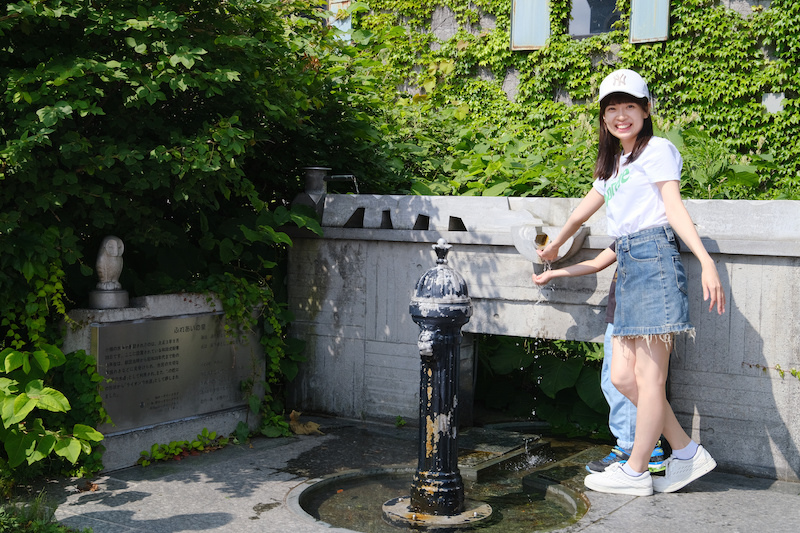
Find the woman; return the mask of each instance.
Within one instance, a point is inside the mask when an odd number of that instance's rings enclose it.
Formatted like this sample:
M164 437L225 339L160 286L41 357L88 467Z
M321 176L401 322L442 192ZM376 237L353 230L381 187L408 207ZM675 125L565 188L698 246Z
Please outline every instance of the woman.
M704 448L693 441L680 426L666 398L666 378L674 334L681 333L695 334L689 320L685 272L681 262L675 233L679 236L701 263L704 300L709 301L709 312L716 304L719 315L724 312L725 298L715 263L705 249L681 200L680 191L681 157L672 142L654 136L650 111L650 95L645 81L635 71L620 69L606 77L600 85L600 114L599 147L592 188L571 215L557 237L538 253L545 261L554 259L561 245L605 203L608 233L615 238L618 267L611 375L613 385L637 406L636 428L633 448L626 464L612 464L602 472L587 475L585 485L595 491L644 496L656 491L673 492L712 470L717 464ZM662 433L673 450L663 477L651 478L648 467L651 452Z

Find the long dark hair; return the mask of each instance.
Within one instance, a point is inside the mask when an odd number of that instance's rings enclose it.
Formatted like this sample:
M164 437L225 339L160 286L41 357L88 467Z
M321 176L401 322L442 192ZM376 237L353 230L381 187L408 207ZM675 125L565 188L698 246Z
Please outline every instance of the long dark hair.
M594 171L594 178L606 181L616 172L621 150L620 141L609 132L604 120L605 109L610 105L618 105L632 102L641 106L644 110L649 111L649 98L639 98L623 93L612 93L605 97L600 103L599 128L599 140L598 155ZM651 117L649 113L638 135L633 150L627 159L626 165L635 161L647 145L653 134L653 127Z

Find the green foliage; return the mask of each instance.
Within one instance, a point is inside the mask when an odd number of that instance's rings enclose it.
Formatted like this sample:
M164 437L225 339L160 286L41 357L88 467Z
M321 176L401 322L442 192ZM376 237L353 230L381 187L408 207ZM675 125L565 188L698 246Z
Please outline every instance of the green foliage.
M800 146L794 139L800 117L798 106L800 12L795 1L777 0L745 17L711 0L676 0L671 3L670 39L662 43L632 44L628 42L630 1L618 0L617 7L623 16L610 33L579 39L566 35L570 6L569 0L551 0L551 37L546 48L528 52L509 51L510 4L508 0L457 1L447 0L429 3L372 0L371 11L354 16L361 53L381 61L374 74L383 80L385 132L392 157L405 161L405 177L415 182L410 189L419 194L458 194L582 196L590 185L596 139L597 89L604 76L622 66L639 70L650 83L656 104L657 119L663 130L685 135L692 167L685 169L683 192L689 198L800 198ZM430 16L437 5L448 7L462 26L452 38L438 39L430 29ZM783 94L783 111L768 114L761 100L765 93ZM503 88L506 78L518 80L517 92L510 99ZM555 131L556 143L543 140ZM537 159L550 173L535 167Z
M173 441L167 444L153 444L149 450L140 452L140 458L137 463L146 466L158 461L166 461L170 460L179 461L186 457L199 455L214 450L223 448L229 444L230 438L218 436L216 432L209 432L207 428L203 428L203 431L194 439L190 441Z
M743 362L742 365L743 367L756 368L761 370L765 374L770 370L776 371L781 378L781 379L785 379L787 372L792 376L799 380L800 380L800 371L796 368L791 368L788 370L784 369L778 364L771 366L766 366L759 363L753 363Z
M226 334L230 339L237 339L243 332L261 329L260 343L265 355L266 371L262 372L259 360L252 360L253 377L241 384L252 414L258 416L261 422L257 432L268 437L289 436L288 423L283 420L283 389L285 382L293 380L299 371L298 363L303 361L303 342L287 337L285 329L292 317L285 303L278 302L272 291L269 276L256 281L226 272L195 283L194 289L212 292L222 296L223 307L227 317ZM244 428L249 428L248 422L241 422L236 434L240 441L245 441ZM285 209L279 208L277 212L285 212Z
M706 199L732 199L747 196L748 191L760 185L760 176L768 175L775 170L774 157L770 154L757 154L750 156L742 156L734 153L721 142L712 138L706 130L694 127L683 131L676 129L668 131L664 135L674 143L683 156L684 164L681 186L683 195L701 199L703 190L707 191Z
M591 172L596 152L591 139L592 132L587 115L581 116L579 124L560 125L535 133L523 123L494 124L487 120L475 120L467 104L439 105L429 100L400 100L392 112L396 127L386 137L396 158L404 161L404 169L416 178L411 190L418 194L438 194L504 196L579 196L591 181Z
M581 113L571 122L544 129L535 133L523 124L506 124L499 126L472 118L467 104L439 107L428 101L415 102L402 100L395 111L397 127L394 137L388 136L397 152L396 157L405 161L404 167L417 177L410 190L417 194L508 196L581 197L591 184L593 167L597 152L593 123L597 114ZM682 191L686 197L717 199L747 198L758 187L768 188L771 183L769 176L777 169L772 154L740 155L721 141L711 137L707 130L694 126L684 129L674 126L656 134L669 138L680 150L684 159Z
M9 489L22 465L28 465L47 460L54 456L62 458L74 465L81 456L90 456L103 436L90 425L78 422L67 426L65 417L59 424L47 419L46 413L67 413L72 407L64 393L44 384L52 370L65 364L67 359L59 349L50 345L42 345L40 349L32 352L25 352L7 348L0 352L0 377L0 391L2 423L0 430L0 439L3 443L3 448L0 452L0 466L5 490Z
M6 503L0 507L0 533L67 533L73 530L59 524L54 517L56 505L46 497L44 492L41 492L29 501L25 502ZM84 529L84 533L91 533L91 529Z
M237 443L242 443L246 442L250 435L250 428L246 422L240 421L237 425L233 435L234 441Z
M480 336L478 352L480 364L478 372L478 392L483 396L476 398L490 408L502 410L516 416L527 418L533 417L548 422L554 432L571 436L590 436L594 438L608 438L610 434L607 426L608 406L600 388L600 363L603 355L602 344L570 341L552 341L492 336Z
M33 342L38 338L19 327L24 317L62 311L64 294L81 306L92 284L91 268L82 261L108 232L121 236L127 246L122 284L138 295L174 289L177 280L189 280L215 269L262 268L265 254L257 247L275 247L273 211L298 190L297 168L310 164L342 165L365 160L352 152L362 150L370 126L358 105L352 105L351 78L340 70L336 43L323 23L324 15L303 2L201 1L172 9L159 2L117 1L101 5L69 0L46 1L10 3L0 25L0 47L3 51L2 86L5 102L0 119L5 145L0 152L0 177L3 181L0 227L3 268L2 288L14 292L2 313L19 342ZM39 299L26 301L29 291Z
M314 217L288 208L289 200L301 189L300 166L323 165L358 176L361 191L385 191L397 165L381 152L378 132L371 119L380 100L374 93L369 65L326 24L326 12L307 0L195 0L184 3L124 0L97 3L80 0L6 1L0 22L0 232L0 346L24 355L26 365L46 346L59 343L67 306L83 308L94 285L93 258L103 237L111 233L122 238L127 246L121 284L135 296L200 289L215 292L222 298L235 339L238 327L261 329L268 356L266 375L254 375L253 383L265 382L266 396L250 402L281 433L281 381L296 375L300 348L285 338L286 311L273 291L277 267L291 241L281 227L289 225L321 231ZM40 393L37 381L10 377L4 394L15 399L4 432L19 445L12 455L14 464L44 455L51 447L72 461L77 451L60 425L91 412L103 419L96 391L42 369ZM29 407L62 408L61 397L69 398L74 411L41 416L42 423L13 434ZM99 456L81 457L89 471L99 465ZM30 447L33 431L41 446Z

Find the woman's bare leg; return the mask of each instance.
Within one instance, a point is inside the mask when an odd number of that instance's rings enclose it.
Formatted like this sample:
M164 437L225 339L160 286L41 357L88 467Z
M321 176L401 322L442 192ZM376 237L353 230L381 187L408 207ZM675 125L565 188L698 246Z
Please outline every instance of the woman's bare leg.
M635 367L636 359L634 349L634 344L630 342L631 338L616 337L612 337L612 358L610 372L610 376L612 383L618 391L624 395L636 406L638 402L638 393L635 375Z
M679 449L689 445L690 439L678 422L666 398L666 383L671 343L657 338L652 338L648 341L641 337L631 338L615 337L614 349L619 351L622 357L618 358L616 350L612 358L612 383L637 406L637 418L634 445L628 464L631 469L638 472L646 472L653 448L662 434L674 449ZM613 366L619 360L620 364Z

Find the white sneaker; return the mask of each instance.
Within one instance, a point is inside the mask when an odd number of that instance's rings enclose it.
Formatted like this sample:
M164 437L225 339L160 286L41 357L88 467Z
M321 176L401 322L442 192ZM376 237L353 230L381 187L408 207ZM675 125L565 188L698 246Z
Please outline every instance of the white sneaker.
M623 471L621 463L613 463L600 473L593 473L586 476L584 483L586 487L598 492L630 495L635 496L648 496L653 494L653 480L648 470L638 477L630 476Z
M708 452L700 444L693 458L684 460L677 459L671 456L666 462L665 476L654 478L653 483L653 489L658 492L673 492L682 488L691 482L706 474L715 468L717 464Z

